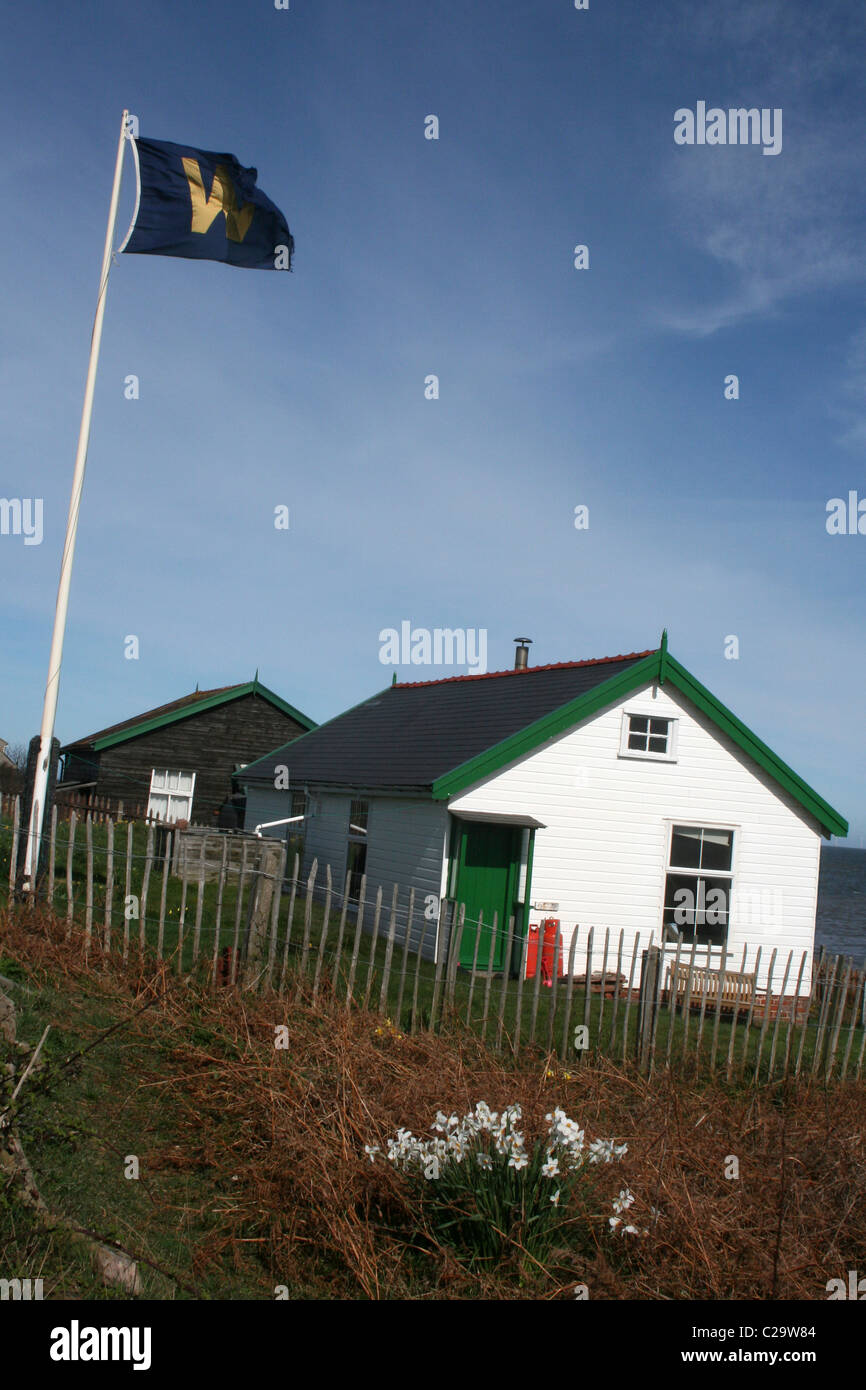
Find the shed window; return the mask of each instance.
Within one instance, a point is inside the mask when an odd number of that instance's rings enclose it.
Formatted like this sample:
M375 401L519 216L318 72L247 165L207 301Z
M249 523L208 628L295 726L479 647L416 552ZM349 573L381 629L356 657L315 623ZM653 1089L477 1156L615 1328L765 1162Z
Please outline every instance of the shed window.
M675 756L676 732L676 718L636 713L624 713L621 733L620 756L673 761Z
M171 823L181 820L191 820L196 773L163 769L153 769L152 773L147 812L148 817Z
M664 936L670 942L682 940L699 944L724 947L727 937L733 876L733 830L674 825L671 834L666 880L664 912Z
M356 901L360 898L361 881L366 869L367 835L369 801L357 799L351 801L349 818L347 860L347 872L349 876L349 898Z

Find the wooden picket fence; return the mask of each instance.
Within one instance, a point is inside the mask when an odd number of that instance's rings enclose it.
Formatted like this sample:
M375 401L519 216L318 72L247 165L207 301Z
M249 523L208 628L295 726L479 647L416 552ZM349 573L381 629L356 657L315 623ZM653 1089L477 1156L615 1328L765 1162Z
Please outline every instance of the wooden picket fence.
M382 1030L400 1034L469 1027L500 1053L540 1052L566 1070L595 1055L637 1064L647 1075L661 1069L724 1074L728 1080L763 1081L783 1077L860 1081L866 1052L866 971L849 958L820 954L810 966L807 953L749 952L751 971L714 968L707 948L689 943L664 952L648 935L583 925L537 949L535 968L528 968L528 944L514 922L470 920L461 903L442 900L438 923L428 921L411 888L370 886L364 877L354 897L349 876L341 883L314 862L304 877L297 856L287 865L287 843L221 831L187 839L183 855L174 848L178 830L162 825L59 817L55 806L47 834L47 859L39 893L95 961L101 952L162 960L181 978L204 971L214 988L270 989L288 1002L325 996L380 1014ZM0 802L0 873L5 897L15 901L15 867L21 832L18 800ZM491 968L499 958L511 968Z

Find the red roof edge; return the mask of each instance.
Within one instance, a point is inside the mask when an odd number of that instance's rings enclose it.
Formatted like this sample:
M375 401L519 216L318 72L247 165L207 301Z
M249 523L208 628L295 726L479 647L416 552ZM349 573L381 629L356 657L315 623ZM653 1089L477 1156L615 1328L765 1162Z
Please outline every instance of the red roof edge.
M654 654L659 649L652 649L644 651L572 662L563 662L517 669L513 668L495 672L472 674L441 678L437 680L412 682L396 682L390 689L407 689L449 683L481 680L504 677L525 675L531 673L564 669L570 669L631 660L642 659Z

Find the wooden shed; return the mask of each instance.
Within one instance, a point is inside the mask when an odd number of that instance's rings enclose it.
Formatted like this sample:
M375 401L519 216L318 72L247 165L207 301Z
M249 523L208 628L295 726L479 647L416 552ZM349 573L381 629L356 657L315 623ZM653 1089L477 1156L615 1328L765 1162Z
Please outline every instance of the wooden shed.
M63 769L55 796L60 804L71 796L86 803L105 798L114 806L123 801L126 814L138 811L172 823L180 820L214 825L220 810L238 789L235 779L240 769L277 745L283 745L317 727L313 721L255 679L249 682L189 694L63 746Z

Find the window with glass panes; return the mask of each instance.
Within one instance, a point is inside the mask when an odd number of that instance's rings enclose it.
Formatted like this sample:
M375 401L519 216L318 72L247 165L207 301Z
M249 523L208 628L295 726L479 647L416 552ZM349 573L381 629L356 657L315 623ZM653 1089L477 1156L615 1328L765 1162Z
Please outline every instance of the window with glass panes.
M168 769L153 769L152 773L147 812L147 816L169 823L181 820L190 820L191 816L196 772L173 771Z
M674 729L675 720L667 717L638 714L624 714L620 753L635 756L669 758L673 756Z
M347 871L350 880L349 887L350 899L357 900L360 895L361 881L366 868L367 832L369 804L366 800L355 799L351 801L348 832Z
M665 939L673 943L679 939L705 945L722 946L726 943L730 909L734 832L730 829L672 825L666 879L663 923Z

